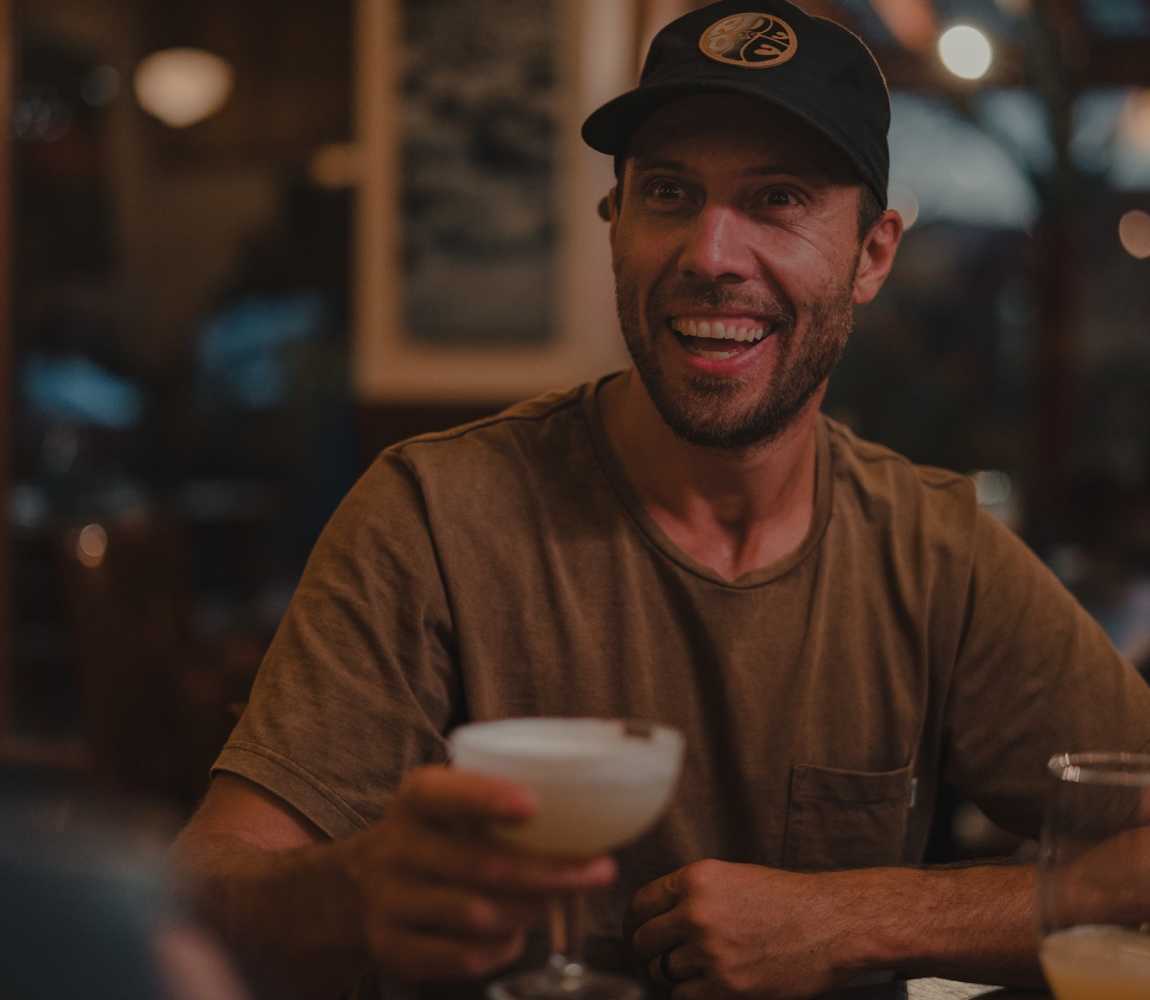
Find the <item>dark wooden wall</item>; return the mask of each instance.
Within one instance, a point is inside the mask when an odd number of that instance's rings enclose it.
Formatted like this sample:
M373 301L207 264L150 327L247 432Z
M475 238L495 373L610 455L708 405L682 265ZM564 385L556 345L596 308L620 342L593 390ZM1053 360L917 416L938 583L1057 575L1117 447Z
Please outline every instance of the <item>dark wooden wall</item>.
M11 202L11 155L8 123L12 106L13 70L13 32L11 0L0 0L0 113L4 114L0 128L0 743L7 731L9 676L9 607L8 508L8 468L10 411L10 279L11 267L9 233Z

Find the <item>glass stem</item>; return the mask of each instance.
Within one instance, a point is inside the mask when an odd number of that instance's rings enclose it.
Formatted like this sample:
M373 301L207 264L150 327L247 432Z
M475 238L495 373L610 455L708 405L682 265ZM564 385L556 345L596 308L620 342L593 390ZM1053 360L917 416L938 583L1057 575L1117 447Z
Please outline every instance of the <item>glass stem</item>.
M549 905L550 953L548 964L554 974L565 977L582 974L581 950L582 938L580 916L581 897L575 892L551 898Z

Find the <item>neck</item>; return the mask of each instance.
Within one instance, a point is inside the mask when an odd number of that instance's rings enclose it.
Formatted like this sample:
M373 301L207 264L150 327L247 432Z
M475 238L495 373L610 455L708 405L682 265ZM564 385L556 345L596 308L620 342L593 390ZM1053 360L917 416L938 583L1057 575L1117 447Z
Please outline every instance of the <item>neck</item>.
M680 548L725 579L733 579L769 565L790 554L802 544L813 518L817 419L824 386L779 436L767 443L737 450L718 449L692 444L677 436L661 418L635 371L609 383L603 391L602 408L608 437L629 481L652 518Z

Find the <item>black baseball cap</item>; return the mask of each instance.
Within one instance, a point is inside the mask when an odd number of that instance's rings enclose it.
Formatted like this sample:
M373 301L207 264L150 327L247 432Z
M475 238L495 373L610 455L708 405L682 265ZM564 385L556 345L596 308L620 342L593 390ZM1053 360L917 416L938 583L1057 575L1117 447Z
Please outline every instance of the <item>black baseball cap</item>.
M614 156L624 155L635 130L652 112L673 99L709 92L732 93L765 100L794 114L820 132L845 154L862 180L886 207L889 169L888 133L890 122L889 94L882 72L867 46L853 33L829 19L811 16L786 0L721 0L671 21L653 39L636 88L613 99L591 114L582 127L582 137L592 148Z

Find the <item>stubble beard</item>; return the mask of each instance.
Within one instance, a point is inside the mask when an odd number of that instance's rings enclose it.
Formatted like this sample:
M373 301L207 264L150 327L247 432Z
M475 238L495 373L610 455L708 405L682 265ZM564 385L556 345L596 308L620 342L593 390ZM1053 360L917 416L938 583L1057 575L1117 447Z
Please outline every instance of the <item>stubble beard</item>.
M804 409L841 359L854 324L851 281L834 288L831 293L810 306L807 329L801 342L796 342L794 311L758 308L749 311L774 317L770 337L778 338L778 363L754 405L736 409L732 402L746 387L745 379L693 374L680 390L668 384L653 341L643 339L639 297L635 287L619 276L616 285L617 310L625 342L640 377L659 414L676 435L692 444L716 449L739 450L766 445L777 439ZM713 308L737 305L723 285L694 290L694 299ZM656 336L675 336L668 330L662 330Z

